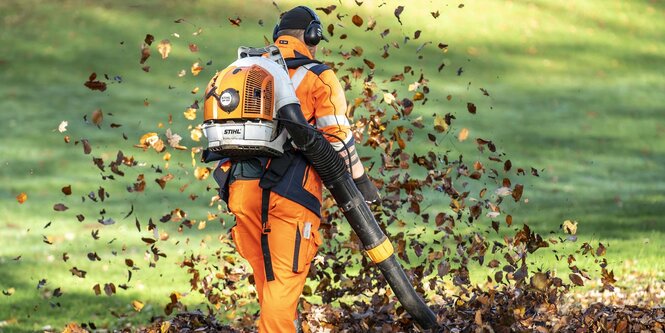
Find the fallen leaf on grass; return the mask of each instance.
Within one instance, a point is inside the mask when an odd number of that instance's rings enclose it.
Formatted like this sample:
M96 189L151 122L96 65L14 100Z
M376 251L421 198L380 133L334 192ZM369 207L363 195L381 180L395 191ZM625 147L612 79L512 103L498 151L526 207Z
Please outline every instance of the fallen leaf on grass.
M132 306L133 307L135 311L139 312L143 309L144 305L145 304L137 300L135 300L131 302Z

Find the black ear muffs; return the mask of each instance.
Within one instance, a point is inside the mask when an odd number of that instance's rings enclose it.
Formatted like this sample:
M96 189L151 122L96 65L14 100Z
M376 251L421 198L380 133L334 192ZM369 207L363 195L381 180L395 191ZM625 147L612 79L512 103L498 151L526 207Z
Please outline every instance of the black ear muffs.
M305 10L310 14L313 19L312 20L305 29L304 36L304 42L309 46L315 46L319 44L322 39L324 39L322 28L320 20L318 16L313 10L308 7L304 6L298 6ZM280 27L278 22L275 26L273 30L273 42L275 42L279 36Z
M304 40L306 44L310 46L314 46L318 45L323 38L323 33L320 20L317 14L313 10L308 7L304 6L298 6L304 9L312 16L313 20L309 24L305 30L304 35Z

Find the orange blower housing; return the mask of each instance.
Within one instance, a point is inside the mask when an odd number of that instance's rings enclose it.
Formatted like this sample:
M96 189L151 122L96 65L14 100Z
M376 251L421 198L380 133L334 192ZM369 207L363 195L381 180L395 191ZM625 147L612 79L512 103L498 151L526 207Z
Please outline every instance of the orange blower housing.
M278 109L287 104L298 102L285 66L278 49L274 46L262 49L239 48L239 59L217 74L211 81L207 88L204 103L204 117L203 130L208 140L208 150L227 157L266 156L280 156L288 134L275 118Z

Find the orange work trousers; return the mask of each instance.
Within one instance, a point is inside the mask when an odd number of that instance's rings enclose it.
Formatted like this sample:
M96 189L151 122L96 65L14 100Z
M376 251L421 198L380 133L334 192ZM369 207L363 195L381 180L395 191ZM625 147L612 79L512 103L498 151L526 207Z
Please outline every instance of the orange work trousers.
M264 229L262 223L262 189L258 186L259 180L235 180L229 187L229 209L236 217L236 224L232 229L232 236L238 253L249 262L252 268L260 306L259 333L295 332L298 321L297 307L311 263L321 243L321 239L318 230L320 223L319 217L308 209L275 193L270 193L266 233L274 279L268 282L261 239Z

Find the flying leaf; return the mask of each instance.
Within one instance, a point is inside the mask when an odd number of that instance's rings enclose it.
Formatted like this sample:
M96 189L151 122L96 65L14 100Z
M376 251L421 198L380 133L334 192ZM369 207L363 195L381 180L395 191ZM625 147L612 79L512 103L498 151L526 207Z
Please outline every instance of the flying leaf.
M578 286L583 286L584 284L584 282L581 276L577 274L573 273L571 273L570 275L569 273L569 278L573 284L574 284Z
M144 64L147 60L150 57L151 53L150 49L149 44L145 43L143 43L141 47L141 53L140 64Z
M90 154L92 149L91 148L89 141L86 139L82 139L81 141L83 146L84 154Z
M101 92L105 91L107 87L107 83L96 80L96 73L93 72L89 77L87 81L83 85L92 90L97 90Z
M98 219L98 222L103 225L110 225L115 224L115 221L111 218L108 218L104 219Z
M469 102L468 104L467 102L467 108L468 112L472 114L476 114L476 108L475 104Z
M61 133L67 131L68 121L63 121L59 124L58 129L58 131Z
M232 25L233 26L239 27L241 22L242 22L241 18L239 16L234 19L230 18L228 18L229 21Z
M160 185L161 189L164 189L167 182L175 178L173 174L170 173L160 178L154 180Z
M392 104L395 100L396 99L394 95L390 93L384 93L383 98L386 104Z
M372 71L375 67L375 66L374 62L371 61L367 59L363 59L363 61Z
M458 140L461 142L466 140L467 139L469 134L469 130L466 128L462 128L458 135Z
M102 123L103 119L103 113L101 109L95 109L97 110L93 111L91 118L92 123L99 126Z
M195 178L196 178L199 180L205 180L210 174L210 169L206 167L196 167L194 174Z
M337 6L335 5L329 5L331 6L323 7L317 7L316 10L318 10L322 11L327 15L329 14L337 8Z
M65 205L61 203L60 203L53 205L53 209L56 211L64 211L68 209L69 208Z
M523 191L523 185L519 184L516 184L512 192L512 197L514 198L515 202L519 201L522 195Z
M436 115L434 121L434 128L437 132L441 133L447 131L447 130L449 126L445 120L445 118L438 115Z
M402 24L400 17L400 16L404 9L404 6L399 6L394 10L394 14L400 24L401 26Z
M71 185L67 185L69 186L62 187L61 191L66 195L70 195L72 194Z
M74 267L69 270L72 274L72 275L76 276L80 278L85 278L85 277L87 273L86 271L80 270L76 267Z
M27 199L28 198L26 193L24 192L23 192L16 196L16 198L19 203L19 204L23 204Z
M196 118L196 109L192 108L188 108L185 112L183 112L184 117L189 120L195 120Z
M144 41L147 45L151 45L154 40L154 36L150 34L147 34L144 40Z
M111 296L116 293L116 288L114 284L113 283L109 283L104 285L104 290L107 296Z
M190 43L189 46L189 50L194 53L194 52L198 52L199 50L198 46L196 44L192 43Z
M501 197L504 197L512 194L512 192L511 188L507 187L501 187L495 190L495 194Z
M575 235L577 231L578 223L577 221L571 220L565 220L562 225L561 227L565 233L572 235Z
M167 59L172 49L172 45L168 39L164 39L159 43L157 47L162 59Z
M435 19L439 17L439 15L440 15L438 10L435 12L431 12L431 14Z
M376 25L377 22L376 21L373 17L370 17L367 23L367 27L365 31L370 31L374 29Z
M199 62L195 62L191 67L191 73L195 76L197 76L203 69L203 67L199 65Z
M193 141L199 142L203 134L201 129L197 127L198 128L193 128L190 132L190 136Z
M415 30L414 36L414 40L418 39L419 38L421 34L421 30L417 30L416 32Z
M362 26L363 22L364 22L362 18L360 16L356 15L355 14L352 18L352 20L353 24L359 27Z

